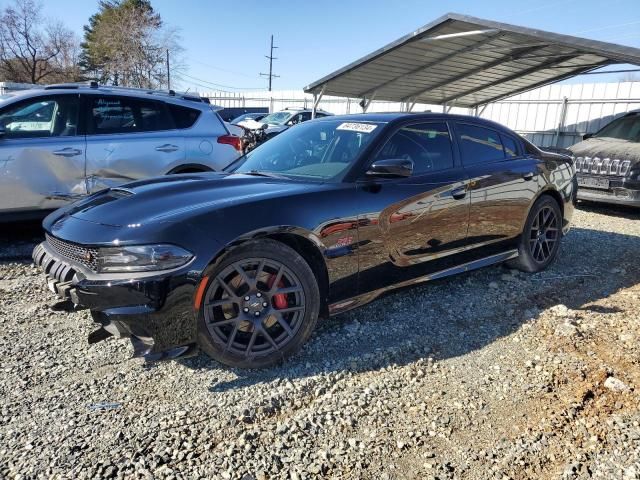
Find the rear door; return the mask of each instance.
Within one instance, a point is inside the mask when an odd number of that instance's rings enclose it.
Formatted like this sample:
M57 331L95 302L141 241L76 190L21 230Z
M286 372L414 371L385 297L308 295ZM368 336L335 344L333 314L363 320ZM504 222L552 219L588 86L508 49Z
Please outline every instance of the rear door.
M468 189L470 196L470 211L468 241L471 244L481 245L514 238L520 234L531 203L538 191L538 159L528 156L525 151L521 141L512 135L473 123L456 122L455 126L457 139L464 168L470 181Z
M140 99L135 97L104 95L86 95L87 138L87 185L90 193L127 182L165 174L185 161L185 144L183 132L175 127L175 123L165 103L151 99Z
M85 146L85 138L79 123L79 95L75 93L32 97L6 106L0 110L0 126L6 131L0 138L0 211L12 212L57 208L86 193L84 178Z

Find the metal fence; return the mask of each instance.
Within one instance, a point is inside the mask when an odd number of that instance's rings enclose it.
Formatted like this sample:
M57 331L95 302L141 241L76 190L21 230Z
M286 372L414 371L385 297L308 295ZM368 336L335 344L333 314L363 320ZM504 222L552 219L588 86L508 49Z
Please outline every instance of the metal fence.
M0 95L2 95L14 91L24 90L27 89L34 88L36 85L26 83L4 82L0 82Z
M476 112L465 108L452 108L451 113L473 114L502 123L526 137L536 145L566 147L578 142L584 134L595 132L614 118L628 111L640 108L640 81L612 83L556 84L527 92L508 99L490 104ZM218 91L202 93L215 104L224 107L262 107L275 111L290 107L312 107L313 97L297 90L267 92L263 91L249 92L236 92ZM359 100L324 96L318 107L335 114L358 113L362 111ZM373 101L368 112L400 111L402 107L398 102ZM412 111L442 111L442 106L417 104Z

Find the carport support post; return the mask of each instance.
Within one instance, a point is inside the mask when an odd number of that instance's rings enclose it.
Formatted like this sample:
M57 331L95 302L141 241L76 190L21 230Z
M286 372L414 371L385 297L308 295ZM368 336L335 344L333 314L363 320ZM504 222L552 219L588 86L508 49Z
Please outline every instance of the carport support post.
M363 111L363 113L366 113L368 109L375 97L377 92L375 90L367 100L366 96L363 100L364 100Z
M311 118L314 119L316 118L316 111L319 104L324 94L326 86L326 83L322 88L319 94L314 92L313 95L313 103L312 114Z
M568 105L568 97L564 96L563 99L563 103L561 109L558 123L554 137L553 145L558 148L558 143L560 135L563 131L565 124Z

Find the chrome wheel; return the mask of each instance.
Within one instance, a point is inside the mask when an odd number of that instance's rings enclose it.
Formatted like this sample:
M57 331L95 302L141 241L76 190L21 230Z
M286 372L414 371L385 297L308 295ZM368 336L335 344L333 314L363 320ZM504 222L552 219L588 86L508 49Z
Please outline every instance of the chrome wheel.
M556 244L559 239L559 220L554 209L545 205L539 210L534 219L531 226L529 242L529 246L532 258L539 263L543 263L553 255Z
M219 344L223 353L232 353L245 358L267 355L282 349L293 339L303 323L306 305L304 290L300 281L290 269L278 261L264 258L249 258L232 263L225 268L213 279L206 293L204 307L204 318L207 329L215 343Z

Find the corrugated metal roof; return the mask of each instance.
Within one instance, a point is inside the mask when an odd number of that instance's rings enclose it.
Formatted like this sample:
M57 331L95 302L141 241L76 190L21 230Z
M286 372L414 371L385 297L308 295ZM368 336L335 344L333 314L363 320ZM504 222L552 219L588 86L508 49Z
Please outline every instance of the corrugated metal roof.
M434 104L445 104L464 107L472 107L484 104L607 65L623 63L640 65L640 49L501 23L458 14L450 13L364 57L305 87L305 92L345 97Z

